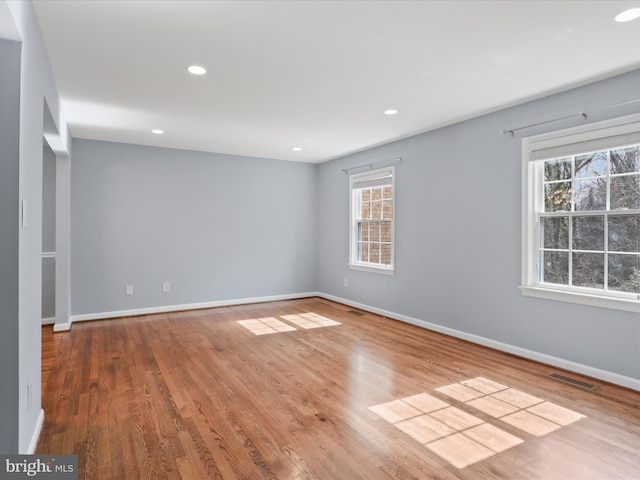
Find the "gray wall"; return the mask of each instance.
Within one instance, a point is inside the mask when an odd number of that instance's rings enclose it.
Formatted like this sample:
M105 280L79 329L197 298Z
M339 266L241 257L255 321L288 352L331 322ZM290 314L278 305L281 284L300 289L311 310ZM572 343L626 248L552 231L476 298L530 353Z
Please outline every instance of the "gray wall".
M48 145L43 145L43 195L42 199L43 203L42 236L42 252L55 252L56 248L55 241L56 211L56 158L55 154Z
M42 232L42 252L56 252L55 240L56 234L56 156L49 146L45 145L43 148L43 202L42 209L43 213ZM56 263L55 258L42 258L42 319L50 319L55 317L55 267Z
M18 262L19 240L19 185L18 181L19 169L19 123L20 61L21 45L17 42L0 39L0 276L0 366L0 453L18 453L18 395L19 387L18 374L19 364L18 337L19 333L18 324L19 313L18 304L19 266Z
M585 123L578 118L517 132L515 138L498 132L584 111L593 111L588 122L640 111L639 103L627 107L601 110L607 106L640 98L640 70L616 77L323 164L319 167L318 290L338 297L507 344L634 378L640 380L640 314L525 297L520 292L521 178L521 137ZM397 156L404 158L396 167L396 276L387 276L348 269L348 179L340 168L393 159ZM349 279L348 288L343 286L344 277Z
M56 184L55 188L56 194L55 203L56 207L55 220L55 244L56 248L55 269L55 313L56 323L54 330L55 332L59 326L61 330L66 330L70 327L71 307L71 277L70 273L71 235L70 221L71 213L71 159L66 151L57 151L56 156L56 172L55 176Z
M315 291L316 267L316 165L74 139L73 150L71 235L72 251L72 315L81 315L151 307L179 305ZM171 293L162 293L162 282L171 282ZM125 285L134 285L134 296L125 296Z

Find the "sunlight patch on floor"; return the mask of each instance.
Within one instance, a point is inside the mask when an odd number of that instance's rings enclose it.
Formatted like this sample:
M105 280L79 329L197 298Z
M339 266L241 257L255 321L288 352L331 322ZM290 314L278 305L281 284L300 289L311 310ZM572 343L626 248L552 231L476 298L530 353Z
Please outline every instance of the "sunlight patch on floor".
M236 322L241 325L256 335L262 335L296 330L297 329L273 317L266 317L268 318L241 320Z
M266 318L240 320L236 322L248 330L255 335L263 335L297 330L297 328L274 317L268 317ZM284 315L278 318L280 318L294 324L303 329L310 329L341 325L341 323L311 312L308 313L304 313L292 315Z
M283 315L282 318L305 329L310 329L331 326L340 325L340 323L317 314L310 312L308 313L290 315Z
M482 377L478 377L438 388L434 390L458 402L455 406L427 393L422 393L369 407L370 410L457 468L463 468L523 443L524 440L470 413L474 409L493 417L498 423L503 422L531 435L540 437L586 417L581 414L529 394Z

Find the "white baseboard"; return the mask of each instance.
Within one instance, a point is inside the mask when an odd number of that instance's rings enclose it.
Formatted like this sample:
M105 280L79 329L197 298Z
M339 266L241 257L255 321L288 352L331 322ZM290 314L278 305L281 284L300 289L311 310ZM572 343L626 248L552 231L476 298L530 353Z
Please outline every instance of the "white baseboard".
M441 333L522 357L605 381L635 390L640 391L640 379L633 378L581 364L575 362L500 342L476 335L457 330L399 314L324 293L318 291L317 296L340 303L418 326Z
M227 300L187 304L174 305L114 311L77 315L71 316L70 321L67 325L70 327L72 323L84 321L134 316L192 310L257 303L261 303L295 299L319 296L318 292L288 294ZM58 331L58 324L53 331Z
M71 327L71 323L70 321L66 323L62 324L57 324L56 322L56 318L54 317L51 317L47 318L43 318L42 321L42 325L53 325L53 331L56 332L65 331L69 331Z
M26 452L23 453L29 455L34 454L42 429L44 422L45 417L45 413L43 409L41 409L38 416L37 422Z
M53 330L54 332L69 331L71 328L71 319L69 322L62 324L54 324Z

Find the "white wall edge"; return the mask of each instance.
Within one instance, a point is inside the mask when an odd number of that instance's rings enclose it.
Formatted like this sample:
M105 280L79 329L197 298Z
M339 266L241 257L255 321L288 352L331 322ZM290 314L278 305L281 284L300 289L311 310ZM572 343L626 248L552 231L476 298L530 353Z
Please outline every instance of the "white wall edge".
M440 333L472 342L481 345L553 366L585 375L594 378L635 390L640 392L640 379L633 378L581 364L575 362L530 350L461 331L453 329L367 305L324 293L318 291L317 296L340 303L384 316Z
M32 455L35 452L37 445L42 429L44 422L45 417L45 413L43 409L41 409L39 414L35 428L28 446L28 450L24 454Z
M55 324L55 317L50 317L46 318L42 318L42 325L48 325Z
M246 298L197 303L173 305L106 312L95 313L91 314L72 315L69 323L63 325L70 325L76 322L133 316L193 310L258 303L262 303L311 297L319 296L319 292L308 292L304 293L300 293ZM56 325L53 331L61 331L57 329L58 325Z

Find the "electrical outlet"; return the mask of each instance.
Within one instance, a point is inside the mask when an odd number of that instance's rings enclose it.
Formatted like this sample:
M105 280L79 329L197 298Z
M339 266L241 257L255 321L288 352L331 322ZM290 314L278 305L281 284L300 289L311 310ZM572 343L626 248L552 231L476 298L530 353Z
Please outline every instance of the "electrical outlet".
M346 277L343 278L343 283L344 287L348 287L348 278Z
M163 282L162 287L162 291L163 293L167 293L170 292L170 282Z
M131 285L127 285L126 288L125 293L128 297L129 296L133 295L133 286Z

